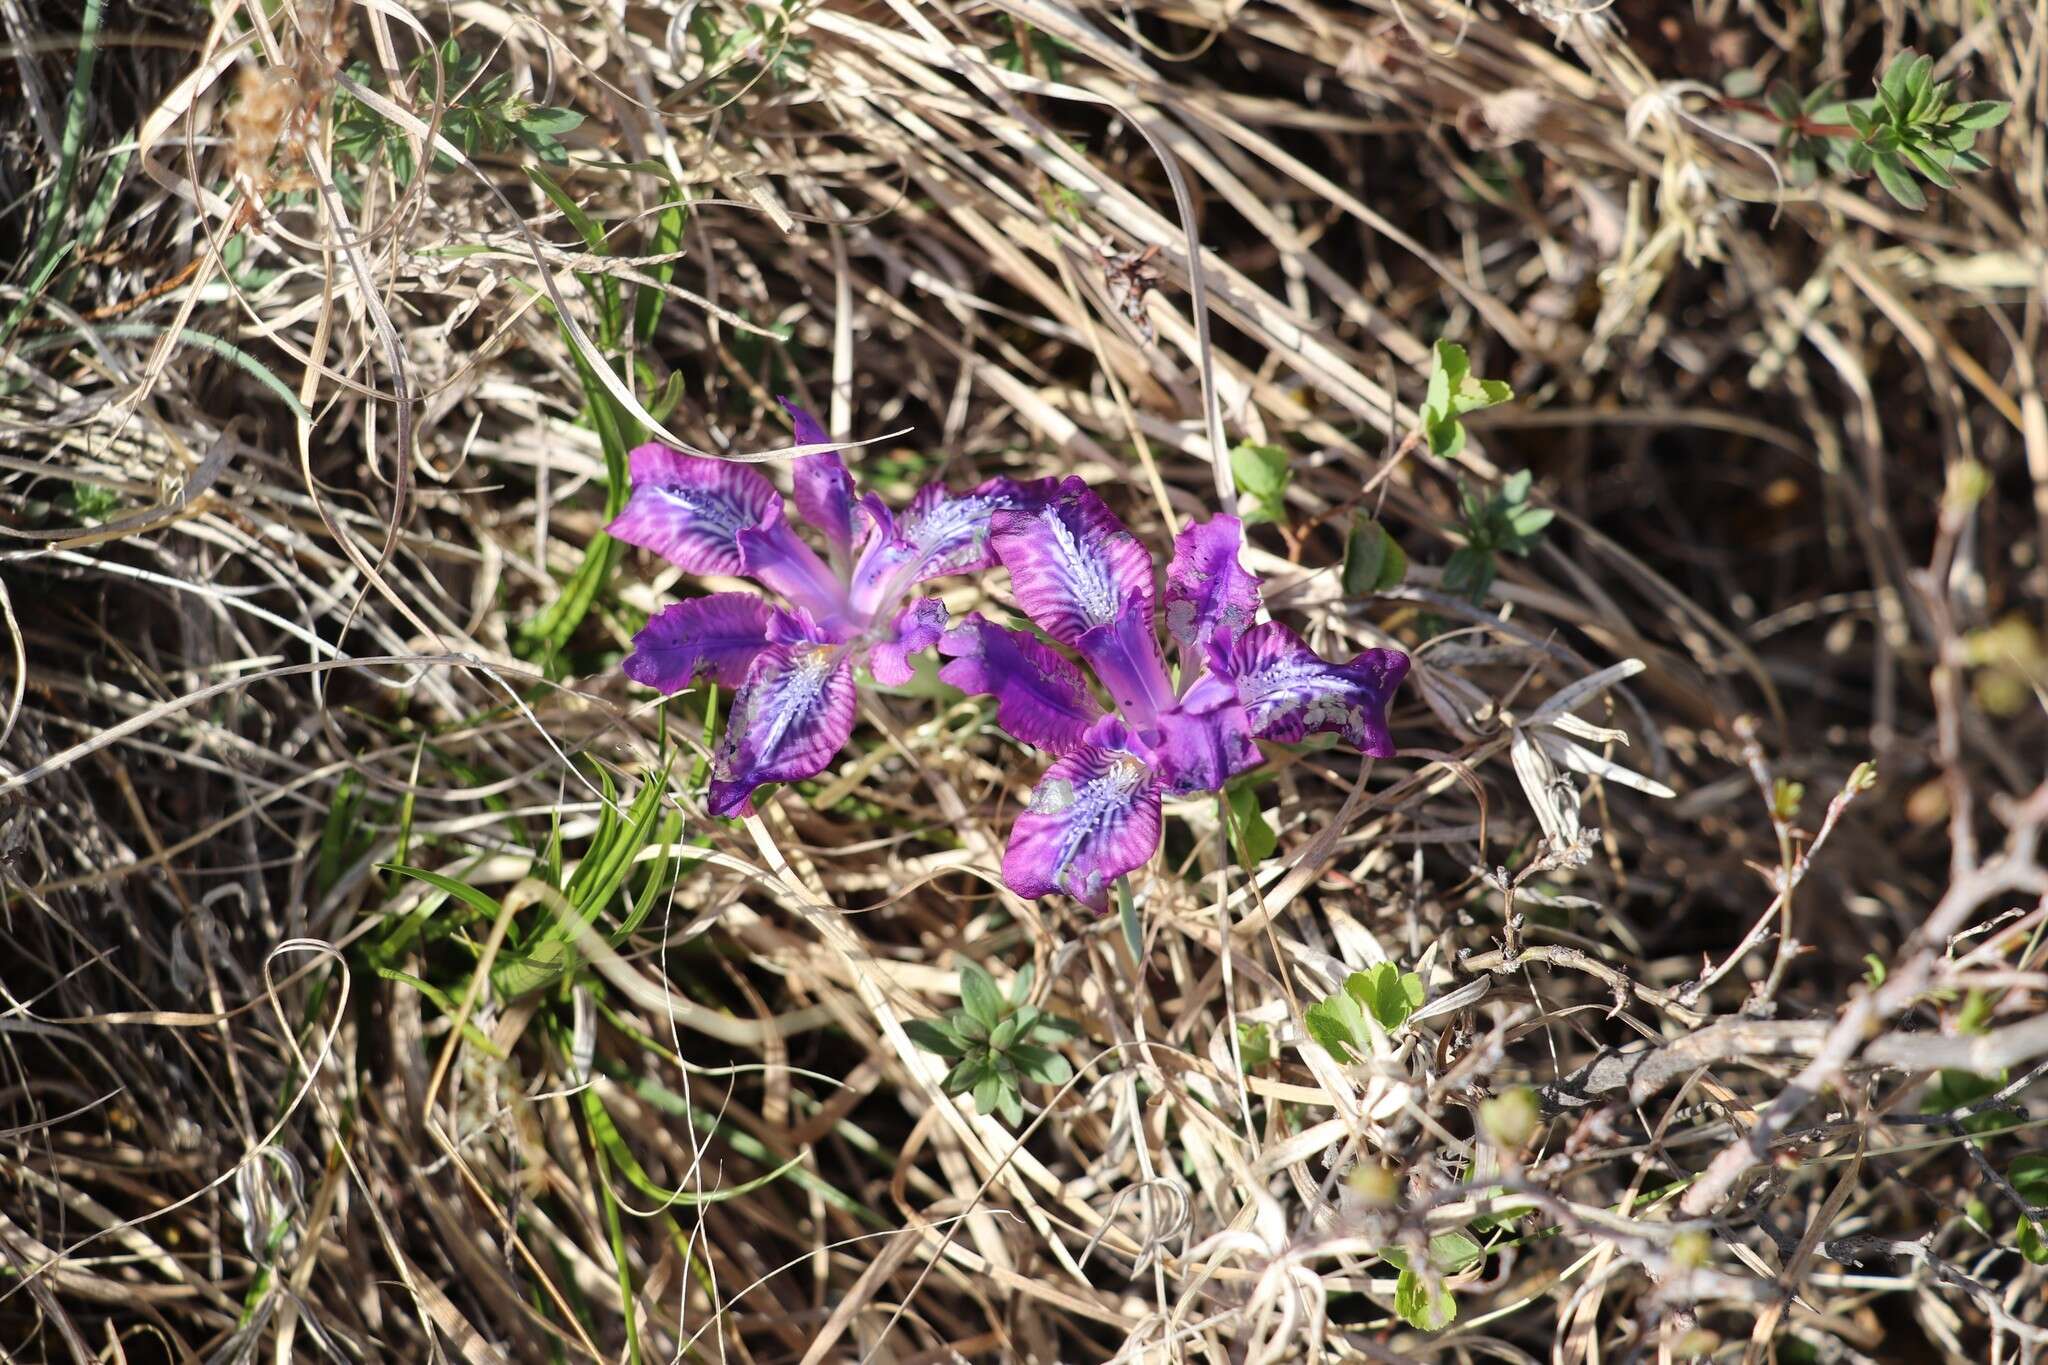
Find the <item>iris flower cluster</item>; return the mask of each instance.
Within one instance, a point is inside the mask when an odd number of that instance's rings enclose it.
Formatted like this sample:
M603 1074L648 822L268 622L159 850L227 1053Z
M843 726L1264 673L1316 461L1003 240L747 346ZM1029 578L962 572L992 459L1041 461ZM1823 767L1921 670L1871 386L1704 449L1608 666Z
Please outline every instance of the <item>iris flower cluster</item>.
M856 486L836 448L792 461L793 495L800 518L820 534L823 556L796 534L782 497L751 465L694 457L655 443L631 452L632 496L608 532L620 540L658 552L687 573L749 576L782 600L729 591L677 602L650 619L623 668L637 682L671 694L706 676L737 690L713 766L708 807L720 816L749 814L756 787L814 776L830 765L852 731L859 666L883 686L909 682L912 656L936 646L944 659L939 678L969 694L993 696L1000 727L1053 759L1014 825L1002 867L1005 884L1025 898L1062 892L1101 912L1117 879L1148 861L1160 842L1162 800L1215 790L1261 761L1255 739L1289 742L1331 731L1368 756L1393 754L1384 711L1410 664L1401 651L1370 648L1341 666L1323 660L1284 624L1259 621L1260 581L1241 566L1242 523L1222 514L1180 532L1160 600L1151 553L1080 479L990 480L960 494L927 484L900 514ZM936 577L977 572L999 564L1009 571L1012 598L1044 638L972 615L950 628L940 599L913 592ZM799 446L830 446L815 420L787 401ZM1161 618L1180 665L1170 670L1160 634Z

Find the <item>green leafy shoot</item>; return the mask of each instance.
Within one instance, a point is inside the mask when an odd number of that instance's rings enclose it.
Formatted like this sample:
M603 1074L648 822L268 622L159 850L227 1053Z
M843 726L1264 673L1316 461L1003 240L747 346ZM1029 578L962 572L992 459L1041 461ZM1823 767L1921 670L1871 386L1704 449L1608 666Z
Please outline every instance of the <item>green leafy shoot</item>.
M1270 1027L1265 1024L1240 1020L1236 1026L1240 1064L1246 1075L1255 1072L1270 1064L1274 1054Z
M79 518L88 521L103 521L111 518L120 507L120 495L113 489L97 483L73 482L66 489L63 501L69 512Z
M532 104L511 93L512 75L482 76L483 57L465 50L452 35L439 46L442 113L439 134L469 157L502 153L517 144L547 164L566 165L569 158L560 138L580 126L585 116L568 108ZM381 161L401 183L411 181L417 168L408 132L346 94L337 96L334 115L336 160L365 170ZM408 65L417 107L430 108L435 96L435 54L423 52ZM347 74L356 82L373 90L381 84L367 63L355 63ZM454 170L454 160L438 152L433 160L435 170ZM360 195L351 183L342 188L354 200Z
M1460 416L1510 401L1514 397L1512 388L1505 381L1474 378L1466 350L1455 343L1440 338L1435 344L1430 378L1421 412L1421 432L1433 454L1449 460L1463 450L1467 437Z
M1231 451L1231 468L1237 491L1246 501L1240 508L1240 517L1247 523L1285 522L1284 497L1291 478L1288 452L1280 447L1255 443L1241 443Z
M1426 997L1419 975L1402 971L1392 963L1383 962L1349 976L1341 990L1310 1006L1303 1017L1310 1036L1343 1064L1373 1054L1369 1019L1390 1035L1402 1025Z
M1036 74L1041 71L1054 82L1065 80L1063 54L1074 51L1071 45L1022 21L999 15L999 21L1010 30L1012 36L989 51L990 58L1009 71Z
M2048 1205L2048 1154L2030 1153L2016 1158L2006 1170L2006 1179L2030 1208L2037 1211ZM2027 1261L2036 1265L2048 1264L2048 1237L2030 1216L2023 1215L2019 1219L2014 1232L2015 1246Z
M1396 1314L1410 1326L1423 1331L1437 1331L1455 1321L1457 1310L1453 1292L1441 1282L1445 1275L1454 1275L1477 1263L1486 1254L1480 1244L1465 1232L1452 1231L1430 1239L1427 1270L1411 1265L1405 1253L1391 1248L1380 1251L1381 1258L1399 1270L1396 1286Z
M1013 1128L1022 1122L1021 1082L1027 1080L1055 1086L1066 1084L1074 1072L1057 1047L1075 1032L1069 1023L1026 1003L1033 977L1029 966L1019 973L1007 998L983 969L970 962L960 968L961 1007L935 1018L905 1021L904 1031L919 1048L955 1063L942 1084L947 1095L971 1095L980 1114L998 1114Z
M1496 555L1506 552L1526 558L1554 517L1553 511L1529 503L1532 475L1526 469L1508 477L1494 493L1485 497L1461 485L1462 503L1461 530L1465 544L1453 553L1443 568L1442 585L1446 591L1465 595L1477 603L1484 598L1497 573Z
M1393 536L1373 518L1361 514L1355 517L1347 537L1341 579L1345 596L1349 598L1362 598L1389 591L1405 579L1408 566L1407 556Z
M1254 785L1246 780L1228 784L1224 794L1224 811L1241 866L1249 873L1254 873L1259 865L1272 855L1277 845L1277 834L1264 817Z
M1806 95L1784 80L1772 84L1761 107L1737 99L1734 103L1780 121L1779 147L1787 182L1798 187L1814 183L1823 168L1838 179L1851 180L1874 174L1891 198L1907 210L1924 210L1927 200L1921 182L1953 190L1957 176L1987 169L1990 163L1975 149L1977 135L2006 121L2012 107L2003 101L1954 99L1953 82L1933 79L1934 58L1909 49L1900 53L1884 71L1873 97L1841 101L1832 82Z
M770 8L749 2L734 9L707 5L695 8L687 24L692 43L704 64L696 77L707 103L724 105L764 78L785 89L800 83L815 45L809 41L789 38L790 16L782 5Z

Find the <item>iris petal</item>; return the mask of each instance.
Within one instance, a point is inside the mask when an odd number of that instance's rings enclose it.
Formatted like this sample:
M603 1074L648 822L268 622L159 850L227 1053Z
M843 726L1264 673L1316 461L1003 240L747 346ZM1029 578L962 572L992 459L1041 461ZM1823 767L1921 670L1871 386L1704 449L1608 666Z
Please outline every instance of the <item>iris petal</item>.
M930 597L917 600L898 614L890 626L888 636L871 646L868 657L869 669L876 681L886 686L901 686L910 682L915 673L909 658L939 643L946 630L947 616L940 598Z
M847 606L845 585L806 543L797 537L778 499L767 511L758 525L741 530L734 539L742 558L738 569L810 614L826 629L842 628L846 624Z
M1003 865L1004 882L1018 895L1033 898L1064 891L1098 912L1106 910L1114 880L1148 861L1160 843L1160 781L1144 754L1114 743L1087 745L1057 760L1046 772L1012 830Z
M853 480L840 454L835 450L799 457L791 463L793 498L801 519L822 534L837 563L843 568L852 545L853 513L855 502ZM832 441L812 415L785 396L779 399L792 420L794 440L797 445L828 445Z
M1174 556L1167 570L1164 606L1167 630L1182 647L1184 659L1192 666L1202 663L1211 638L1232 640L1253 626L1260 604L1259 580L1240 565L1239 553L1243 540L1242 523L1235 517L1219 515L1206 522L1186 524L1176 538Z
M1138 727L1149 728L1158 714L1174 704L1173 692L1155 631L1151 603L1133 597L1111 623L1093 628L1082 635L1076 645L1125 717Z
M1257 625L1231 644L1211 641L1210 662L1219 674L1233 682L1257 736L1292 743L1311 733L1336 732L1360 752L1379 758L1396 753L1386 723L1386 708L1410 666L1409 656L1395 649L1367 649L1345 665L1334 665L1320 658L1289 628L1275 621Z
M1087 730L1102 714L1078 666L1030 635L992 623L974 613L942 638L939 648L948 660L940 669L941 680L972 695L993 695L997 700L997 724L1015 739L1054 754L1066 754L1080 745Z
M714 757L708 805L714 815L751 815L753 791L763 783L799 780L822 772L842 748L851 731L856 709L852 652L843 645L814 641L771 645L756 656L734 700L724 736Z
M606 529L610 535L627 543L655 551L686 572L732 574L741 572L740 533L758 525L781 500L761 473L744 464L687 455L656 442L633 449L628 459L633 491L621 513Z
M701 674L708 674L722 685L732 686L743 680L754 657L769 645L777 612L766 601L747 593L723 593L675 602L652 617L634 639L634 650L623 663L623 671L635 681L668 694L684 690Z
M1040 507L996 514L990 543L997 559L1010 571L1014 598L1034 623L1059 642L1077 647L1089 631L1114 623L1127 607L1138 606L1148 619L1155 599L1150 553L1080 479L1069 476L1050 500Z
M1263 760L1253 740L1253 725L1232 684L1212 672L1199 679L1178 704L1158 717L1155 746L1162 785L1170 796L1220 790L1229 779L1257 766Z
M936 577L973 572L989 567L994 561L989 544L992 521L998 515L1042 504L1054 485L1053 479L1023 482L998 477L957 495L936 484L923 487L900 516L893 515L870 493L861 503L871 530L853 575L851 598L856 612L871 616L887 609L913 586Z

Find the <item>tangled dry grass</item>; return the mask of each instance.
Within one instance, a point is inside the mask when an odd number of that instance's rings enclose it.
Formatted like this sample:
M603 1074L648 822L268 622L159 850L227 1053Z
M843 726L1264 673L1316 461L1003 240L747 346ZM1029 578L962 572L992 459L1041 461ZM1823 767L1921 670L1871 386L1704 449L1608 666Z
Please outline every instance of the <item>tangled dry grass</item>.
M2048 411L2042 393L2048 31L2038 5L1940 0L1440 5L1421 0L604 5L306 0L187 13L93 0L7 0L0 395L0 702L0 1348L16 1360L1457 1360L2034 1361L2048 1335L2033 1242L2043 989ZM844 761L738 824L705 819L693 776L715 702L650 700L615 665L674 573L600 541L617 415L735 458L781 446L780 390L859 437L873 482L1079 472L1152 541L1232 496L1225 441L1292 452L1285 522L1256 536L1271 607L1331 654L1392 642L1415 653L1390 760L1276 749L1262 797L1278 846L1246 872L1209 803L1172 808L1166 853L1136 881L1137 953L1118 920L1010 897L996 876L1003 833L1036 772L980 704L922 684L870 702ZM1985 145L1992 166L1913 215L1862 183L1781 184L1769 123L1714 93L1733 70L1864 88L1904 44L2014 115ZM1075 1024L1072 1085L1031 1088L1020 1134L950 1097L901 1025L954 1005L969 961ZM1557 520L1479 603L1444 586L1461 496L1525 468ZM1307 1038L1303 1009L1382 960L1420 976L1426 1005L1349 1065ZM1519 391L1448 461L1407 442L1437 336ZM1365 597L1342 589L1345 530L1363 509L1407 550L1406 578ZM1456 1320L1418 1329L1388 1250ZM1001 585L957 582L955 612Z

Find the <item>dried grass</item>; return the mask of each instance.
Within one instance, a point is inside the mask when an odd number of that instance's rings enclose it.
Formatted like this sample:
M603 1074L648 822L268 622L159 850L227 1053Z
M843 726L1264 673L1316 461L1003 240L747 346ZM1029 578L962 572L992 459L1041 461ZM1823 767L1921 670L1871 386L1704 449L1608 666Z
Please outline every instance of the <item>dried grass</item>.
M750 23L745 7L225 6L210 18L10 0L0 231L12 252L0 420L0 854L0 1343L20 1360L1394 1360L2035 1360L2045 1338L2042 1272L2012 1248L2044 1029L2040 584L2048 545L2048 414L2040 386L2048 28L2018 3L1550 5L883 4L805 9L707 64L704 40ZM1390 760L1276 751L1276 853L1247 877L1207 804L1180 807L1165 857L1137 881L1143 952L1067 904L1016 902L995 877L1004 832L1036 770L975 703L876 697L841 765L740 825L707 820L690 782L703 699L652 706L614 666L673 573L623 556L561 651L522 645L601 526L606 464L577 373L597 353L598 282L667 297L628 400L689 446L743 458L784 444L771 396L784 386L855 434L878 483L1078 471L1152 541L1235 496L1219 444L1249 438L1295 451L1288 530L1259 533L1269 604L1331 653L1392 641L1417 650ZM1685 92L1736 67L1861 81L1911 41L2015 109L1986 172L1915 217L1858 184L1780 194L1765 129ZM1021 1136L947 1097L901 1023L951 1006L962 961L1036 973L1035 997L1079 1026L1073 1086L1039 1091ZM451 33L526 100L583 113L557 177L603 237L599 252L507 147L406 177L337 157L331 112L344 91L389 119L420 165L456 107L412 59ZM573 914L546 885L551 839L574 866L651 781L661 809L625 891L561 949L581 969L513 995L488 970ZM1559 520L1481 609L1441 588L1459 488L1529 466ZM1370 1058L1344 1067L1303 1033L1303 1007L1384 959L1419 971L1432 1002ZM1520 391L1449 465L1403 446L1439 334ZM1492 1252L1450 1276L1458 1321L1431 1335L1402 1324L1384 1259L1465 1228ZM1335 568L1355 509L1377 514L1414 560L1401 587L1347 599ZM1545 1120L1520 1147L1475 1122L1478 1103L1526 1084ZM1156 248L1140 327L1109 257ZM2000 1078L1966 1113L1934 1086L1942 1067ZM396 861L459 879L476 902L379 868ZM681 195L686 230L664 251L658 213ZM2003 1104L2022 1119L1988 1136L1965 1126Z

